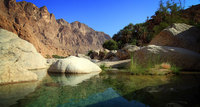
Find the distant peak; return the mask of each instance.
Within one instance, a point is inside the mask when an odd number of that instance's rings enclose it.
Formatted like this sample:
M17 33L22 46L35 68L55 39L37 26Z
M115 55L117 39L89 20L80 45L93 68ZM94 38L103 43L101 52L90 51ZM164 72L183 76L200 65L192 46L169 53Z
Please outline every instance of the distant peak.
M67 22L68 23L65 19L61 18L62 19L58 19L55 21L60 22Z
M61 19L57 19L57 21L60 21L65 22L65 21L62 17Z
M64 25L68 25L69 23L65 20L63 18L55 20L57 21L57 23Z
M40 6L40 11L48 11L47 7L45 6L41 7Z
M70 24L82 24L78 21L75 21Z

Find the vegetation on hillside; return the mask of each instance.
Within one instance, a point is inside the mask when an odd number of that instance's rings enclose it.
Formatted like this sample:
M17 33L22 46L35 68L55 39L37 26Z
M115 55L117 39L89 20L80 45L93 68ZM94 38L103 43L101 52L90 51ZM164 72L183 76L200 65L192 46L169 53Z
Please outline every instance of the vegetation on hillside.
M153 16L147 18L146 22L138 24L135 24L135 25L131 23L130 24L126 26L113 36L113 40L116 41L115 45L117 44L119 49L123 47L124 45L128 43L131 44L141 46L148 44L152 39L152 38L164 29L174 23L184 23L197 26L200 26L199 14L200 14L198 7L192 6L191 8L187 9L184 10L184 8L185 0L181 1L182 0L168 0L166 1L160 0L159 7L158 9ZM105 47L111 45L105 45L106 44L108 44L108 41L106 41L103 46L108 49L111 47ZM117 48L115 47L114 47L115 49ZM113 41L111 42L114 43Z
M110 50L117 50L118 49L118 45L117 42L111 39L112 40L108 40L104 42L103 47Z

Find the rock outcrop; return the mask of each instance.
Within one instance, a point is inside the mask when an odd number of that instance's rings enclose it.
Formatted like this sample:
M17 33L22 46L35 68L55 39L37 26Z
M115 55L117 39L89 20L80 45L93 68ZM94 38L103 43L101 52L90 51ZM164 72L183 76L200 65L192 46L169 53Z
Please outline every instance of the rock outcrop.
M127 59L127 60L113 61L100 61L95 63L99 66L104 65L106 67L111 68L109 67L114 68L128 68L130 64L131 60L132 59Z
M117 56L116 55L117 51L113 50L109 52L104 56L104 58L102 59L106 60L106 59L111 61L115 61L119 60Z
M101 69L98 67L100 66L98 66L89 60L84 58L79 58L74 56L70 56L70 57L63 59L59 59L54 63L51 65L48 71L50 72L59 73L88 73L97 72L101 72Z
M131 54L139 50L141 48L135 45L125 45L123 48L117 51L116 56L121 60L130 59L131 58Z
M120 60L124 60L129 59L131 58L131 54L139 50L141 48L135 45L130 45L128 44L126 45L121 49L117 50L109 50L105 49L97 51L91 51L87 54L89 55L91 59L106 60L115 61Z
M110 37L106 34L102 32L98 32L94 30L86 25L77 21L72 23L67 23L64 19L60 19L56 20L54 15L48 12L47 7L43 7L39 8L33 4L24 1L20 2L16 2L16 0L1 0L0 3L0 28L2 28L18 34L19 37L33 44L39 53L41 53L44 57L49 56L56 55L63 56L74 55L78 53L83 53L85 54L88 50L92 50L101 49L103 44L105 40L110 39Z
M26 41L21 39L15 34L6 30L0 29L0 60L1 58L0 65L0 84L14 83L17 82L33 81L38 80L38 77L36 73L29 71L30 70L40 69L47 68L46 63L46 59L41 55L37 52L33 45Z
M137 58L139 63L144 64L148 64L148 61L154 61L159 60L161 62L168 62L173 65L175 65L181 68L181 69L190 70L200 70L200 54L196 52L182 48L172 47L164 46L160 46L151 45L144 47L138 51L134 53L134 58Z
M192 26L182 23L176 23L171 26L167 28L162 31L154 38L153 39L150 43L152 45L166 46L177 47L183 48L198 52L200 53L200 29L196 27Z

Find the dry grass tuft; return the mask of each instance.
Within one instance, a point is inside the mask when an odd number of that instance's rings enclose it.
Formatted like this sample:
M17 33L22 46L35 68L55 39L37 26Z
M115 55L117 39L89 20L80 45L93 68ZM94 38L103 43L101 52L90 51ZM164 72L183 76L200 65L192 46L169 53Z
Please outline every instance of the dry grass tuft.
M170 69L171 67L172 66L168 63L162 63L161 66L163 69Z

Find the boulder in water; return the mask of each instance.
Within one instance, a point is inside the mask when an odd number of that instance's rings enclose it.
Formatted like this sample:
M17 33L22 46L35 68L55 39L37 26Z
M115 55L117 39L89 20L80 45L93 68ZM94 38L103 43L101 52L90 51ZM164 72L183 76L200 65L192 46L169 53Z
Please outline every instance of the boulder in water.
M97 72L101 72L101 71L100 67L95 64L89 60L84 58L74 57L76 56L70 56L70 57L63 59L58 59L55 63L51 65L48 71L50 72L59 73L86 73Z

